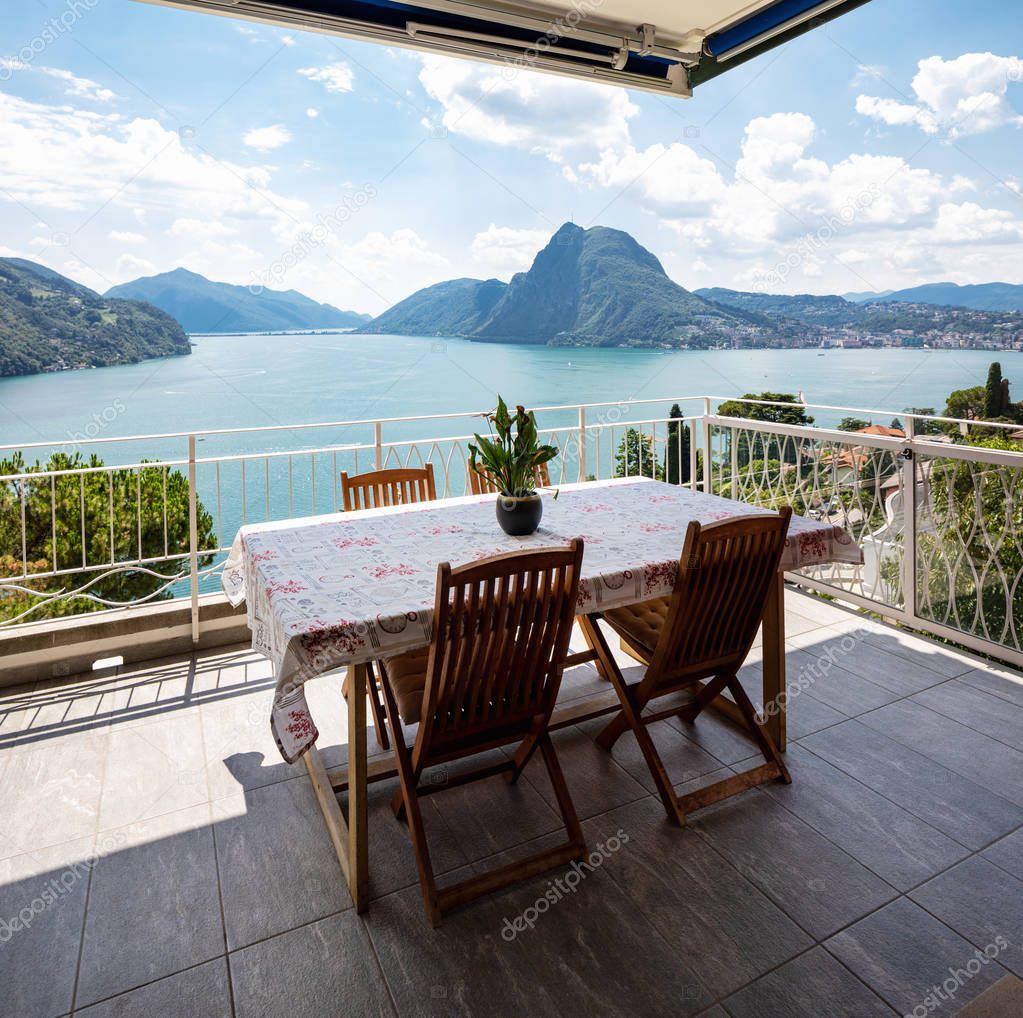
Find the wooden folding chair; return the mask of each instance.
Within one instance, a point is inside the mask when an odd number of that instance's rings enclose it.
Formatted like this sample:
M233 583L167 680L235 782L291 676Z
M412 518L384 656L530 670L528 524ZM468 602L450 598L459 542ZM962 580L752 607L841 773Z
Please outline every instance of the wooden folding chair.
M352 476L343 471L340 475L343 506L345 511L432 501L437 497L432 463L427 463L425 467L375 470Z
M476 495L495 493L498 491L498 486L492 474L486 471L479 465L475 470L470 465L467 469L470 493ZM550 487L551 483L547 464L541 464L535 468L534 483L536 487Z
M581 829L547 728L560 686L572 629L584 542L576 538L568 548L531 550L496 556L453 569L445 562L439 568L431 647L382 661L384 702L392 731L400 786L391 804L397 816L408 821L427 915L436 927L444 911L508 884L583 857L585 850ZM500 773L515 783L536 749L540 748L569 837L566 843L441 889L436 886L418 800L424 795ZM419 784L425 768L514 743L518 747L512 759L452 777L446 784ZM419 725L411 748L405 744L401 722Z
M436 489L432 462L421 468L409 468L378 470L352 476L343 471L340 475L344 511L424 502L436 500ZM367 670L368 692L375 733L379 744L385 751L390 745L386 729L384 709L380 697L372 663ZM342 693L347 700L349 691L347 676L342 685Z
M786 766L737 677L761 622L770 587L778 570L792 511L786 506L779 514L742 516L704 526L694 521L689 524L672 595L579 619L586 641L596 654L598 667L615 688L623 708L597 736L596 743L608 752L627 729L635 734L669 819L683 825L686 813L774 778L791 782ZM729 691L767 763L679 798L646 727L674 715L691 722L723 690ZM631 653L647 665L642 678L628 683L614 660L597 620L602 618L620 637ZM687 689L694 694L687 704L643 714L652 700Z

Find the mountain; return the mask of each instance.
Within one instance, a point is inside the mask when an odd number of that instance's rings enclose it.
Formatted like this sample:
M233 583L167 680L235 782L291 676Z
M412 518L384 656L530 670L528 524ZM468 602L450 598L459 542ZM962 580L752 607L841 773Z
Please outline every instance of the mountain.
M138 301L105 297L42 265L21 258L0 258L0 374L5 376L137 362L146 358L188 354L192 351L186 334L172 317L152 305Z
M415 293L358 331L424 335L458 335L486 341L591 346L712 345L733 339L737 333L751 340L774 336L774 322L758 313L724 307L685 290L668 277L657 258L624 232L604 227L583 228L566 222L536 256L529 270L515 275L507 286L497 280L456 279Z
M797 345L805 339L873 340L882 337L899 337L902 344L914 345L935 341L945 345L959 345L960 340L1007 343L1023 336L1023 313L1011 311L982 311L964 307L946 306L922 302L910 303L889 298L862 303L854 303L836 295L780 295L712 288L696 291L702 296L722 305L772 318L783 331L789 345ZM803 329L802 336L796 331L801 325Z
M506 284L497 279L483 280L464 278L439 283L416 292L356 331L400 335L470 335L485 321L507 288Z
M861 303L878 300L886 297L894 291L888 290L882 291L868 291L848 292L841 295L845 300L855 303Z
M1023 285L1018 285L998 282L970 285L960 285L950 282L923 285L878 295L874 300L889 302L923 303L945 306L955 306L987 311L1023 311Z
M277 331L320 328L352 328L370 321L370 316L319 303L293 290L281 291L215 282L181 267L172 271L118 285L108 290L106 296L146 300L176 318L189 333L225 333Z

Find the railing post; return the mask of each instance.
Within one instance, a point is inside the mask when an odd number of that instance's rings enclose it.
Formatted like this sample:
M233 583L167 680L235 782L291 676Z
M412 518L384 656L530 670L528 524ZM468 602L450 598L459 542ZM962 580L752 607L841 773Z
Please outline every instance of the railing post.
M585 482L587 474L586 425L586 414L585 407L580 406L578 412L578 437L577 441L578 449L578 482Z
M904 610L911 620L917 617L917 559L916 490L915 433L915 419L907 416L905 428L907 443L902 454L903 520L903 548L902 579Z
M375 452L374 465L377 470L382 469L383 464L382 451L382 425L379 420L374 423L374 442Z
M702 476L704 492L711 493L712 489L711 466L711 436L709 420L710 412L710 400L707 396L703 398L704 408L702 427L703 455L703 472Z
M189 522L189 558L191 597L191 632L193 644L197 644L199 639L198 568L197 494L196 449L196 437L191 433L188 437L188 474L189 496L188 500Z

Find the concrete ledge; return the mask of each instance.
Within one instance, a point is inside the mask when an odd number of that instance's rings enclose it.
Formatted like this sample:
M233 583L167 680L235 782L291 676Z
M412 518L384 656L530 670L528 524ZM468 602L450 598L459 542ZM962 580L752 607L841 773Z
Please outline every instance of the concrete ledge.
M199 643L193 644L191 636L191 609L189 600L178 599L135 608L100 612L64 619L49 619L21 626L8 632L0 632L0 687L91 672L97 660L121 657L125 664L147 661L156 658L248 641L250 637L244 606L233 608L221 594L199 598Z

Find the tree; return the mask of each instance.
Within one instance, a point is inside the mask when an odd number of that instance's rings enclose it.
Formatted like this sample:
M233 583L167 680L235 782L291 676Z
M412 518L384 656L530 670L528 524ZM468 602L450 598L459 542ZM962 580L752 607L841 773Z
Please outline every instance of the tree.
M984 386L974 386L952 391L947 400L944 416L954 418L973 420L983 418L986 405L986 391Z
M990 364L985 389L983 417L987 420L993 420L1001 416L1008 408L1003 406L1003 390L1001 365L997 361Z
M899 417L893 418L889 427L894 430L904 430L903 425Z
M683 416L681 409L677 403L670 408L667 439L665 473L667 482L676 485L690 483L690 465L691 431L688 425L679 421Z
M54 453L47 462L27 466L20 452L0 462L0 475L29 475L42 472L89 469L85 473L0 482L0 579L21 576L25 555L29 574L54 570L72 570L57 577L12 581L32 592L0 589L0 619L17 617L37 604L30 619L63 616L99 610L107 606L82 595L40 604L48 593L73 590L93 581L86 594L116 603L171 597L170 590L159 590L167 581L137 568L116 569L117 563L185 554L189 549L188 481L184 474L152 462L139 468L103 470L104 463L94 455L87 460L79 454ZM201 503L197 507L198 548L214 547L213 518ZM157 563L144 567L169 575L180 568L181 562ZM213 560L207 554L199 560L204 567ZM22 542L22 505L24 509L24 553ZM98 580L113 567L116 571Z
M814 421L794 394L766 392L758 393L746 393L742 400L764 401L759 403L730 400L719 404L718 415L792 425L812 425ZM794 464L797 460L797 446L795 441L766 433L750 431L740 431L737 436L737 464L744 467L752 460L756 459L768 461L773 459ZM765 404L797 404L790 406Z
M636 476L650 477L656 480L664 480L664 467L658 462L654 452L652 438L641 433L638 429L629 428L619 444L615 457L615 477Z
M922 408L908 407L905 412L914 416L914 433L919 436L942 434L944 429L942 423L923 419L923 418L935 416L935 407Z
M848 416L842 418L838 425L838 430L848 432L854 432L861 431L870 426L870 422L866 420Z

